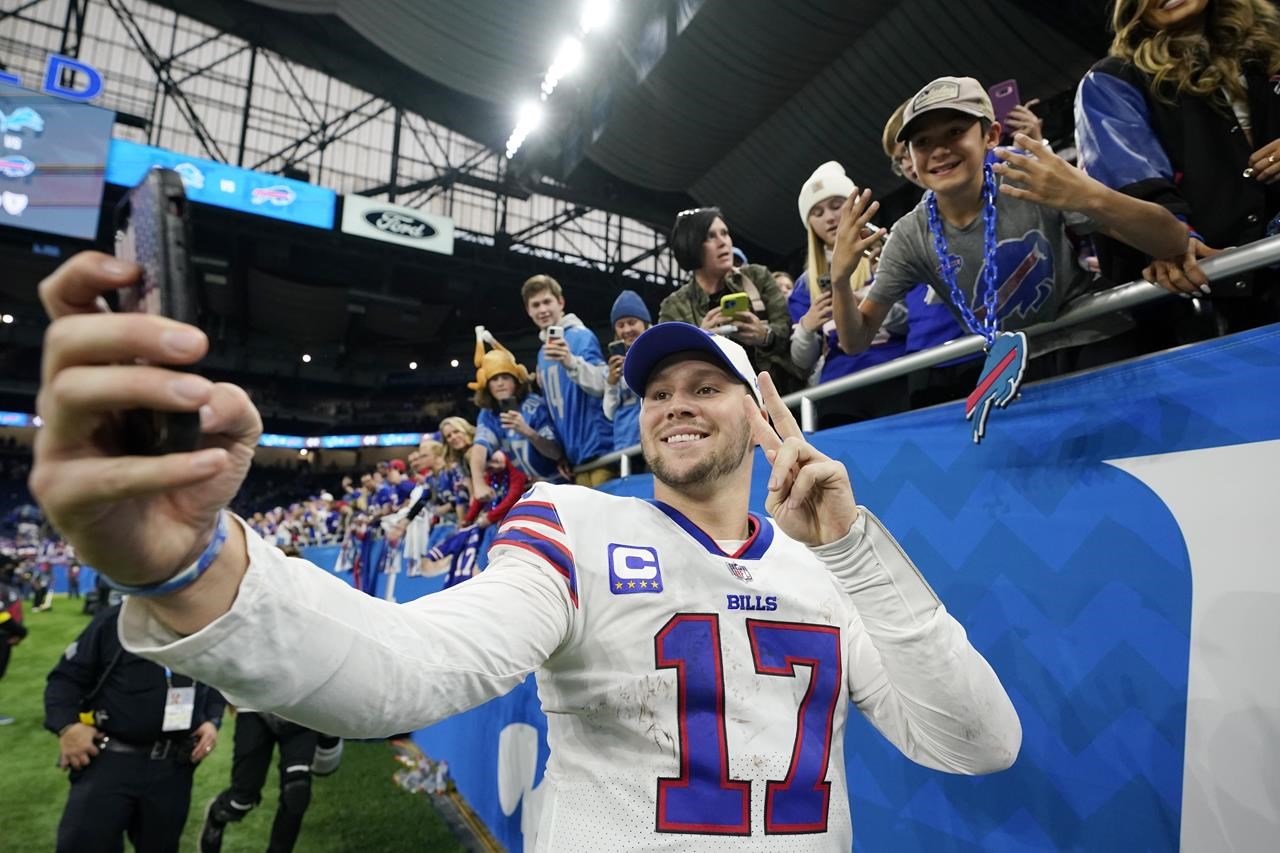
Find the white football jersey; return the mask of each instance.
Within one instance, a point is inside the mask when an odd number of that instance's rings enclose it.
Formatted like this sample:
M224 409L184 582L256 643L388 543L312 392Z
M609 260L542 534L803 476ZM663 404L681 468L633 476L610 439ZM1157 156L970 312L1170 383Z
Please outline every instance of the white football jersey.
M372 598L302 560L287 557L246 531L250 563L231 610L196 634L179 638L139 600L128 599L119 624L125 647L217 687L234 703L267 709L307 726L347 737L373 737L419 728L507 692L535 671L551 747L535 846L539 851L730 850L850 850L852 835L843 763L844 726L851 701L897 747L920 764L970 774L1004 768L1016 757L1020 735L1016 713L992 671L879 522L864 510L845 540L812 550L792 540L766 519L751 517L751 537L730 555L672 507L577 487L539 484L512 508L499 529L486 572L456 587L400 606Z
M614 498L580 488L538 486L507 514L491 552L491 560L528 556L560 575L575 605L567 636L536 675L551 751L537 847L541 850L820 850L849 849L852 839L841 749L848 704L846 643L857 633L851 601L811 551L776 531L770 520L751 516L751 537L733 554L724 553L709 536L669 505L630 498Z

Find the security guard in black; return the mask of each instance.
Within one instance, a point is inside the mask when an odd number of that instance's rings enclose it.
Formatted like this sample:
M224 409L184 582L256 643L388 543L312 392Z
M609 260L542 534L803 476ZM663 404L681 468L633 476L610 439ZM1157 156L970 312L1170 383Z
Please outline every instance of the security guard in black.
M126 834L139 853L177 850L189 809L194 769L214 747L226 700L216 690L122 649L117 634L119 606L101 611L66 651L48 677L45 692L45 726L60 737L60 765L70 770L71 791L57 833L57 851L121 851Z

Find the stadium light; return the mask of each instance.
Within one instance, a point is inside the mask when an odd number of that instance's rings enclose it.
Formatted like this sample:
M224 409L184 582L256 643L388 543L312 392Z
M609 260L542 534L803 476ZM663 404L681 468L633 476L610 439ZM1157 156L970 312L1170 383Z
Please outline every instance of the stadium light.
M309 450L305 448L299 450L299 457L305 457L309 455Z
M0 321L4 324L13 324L15 320L14 315L7 313L0 315Z
M611 22L615 8L615 0L586 0L583 4L580 19L580 28L584 35L604 28Z
M553 60L543 78L540 88L539 101L546 102L563 79L574 72L582 65L585 55L582 38L609 25L614 15L617 0L583 0L576 32L567 36L560 42ZM520 149L527 137L538 125L542 118L540 105L535 103L521 108L521 116L507 141L505 152L507 159L512 159Z
M457 368L459 365L459 361L456 359L452 359L450 363L450 367Z
M581 42L573 36L568 36L561 42L551 66L544 77L541 88L542 96L545 99L553 93L560 80L569 75L580 66L583 58L583 50Z
M506 149L506 155L508 159L512 158L522 145L529 134L536 129L543 119L543 108L541 102L527 101L519 108L516 126L507 142Z
M304 353L301 358L303 363L311 363L311 355Z
M416 370L419 364L415 361L411 361L409 364L409 369L412 370Z

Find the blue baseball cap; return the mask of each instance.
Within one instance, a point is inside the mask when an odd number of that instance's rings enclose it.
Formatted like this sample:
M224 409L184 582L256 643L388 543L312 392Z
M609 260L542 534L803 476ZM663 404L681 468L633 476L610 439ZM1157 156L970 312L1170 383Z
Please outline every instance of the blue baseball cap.
M629 388L642 397L650 374L665 357L682 352L700 352L711 356L732 375L744 381L760 408L764 406L755 371L744 348L726 337L712 333L691 324L680 322L664 322L651 327L640 335L628 350L623 367L623 378Z

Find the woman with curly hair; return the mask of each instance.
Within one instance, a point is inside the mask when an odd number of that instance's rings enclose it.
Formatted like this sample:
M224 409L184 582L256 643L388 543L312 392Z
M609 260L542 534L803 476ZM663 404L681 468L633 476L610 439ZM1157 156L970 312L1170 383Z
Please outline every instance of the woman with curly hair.
M1150 260L1108 239L1097 241L1103 275L1118 283L1133 280L1145 268L1145 278L1183 296L1209 295L1227 329L1234 331L1280 320L1280 275L1270 268L1209 285L1196 262L1227 247L1249 243L1280 229L1280 19L1272 0L1115 0L1112 23L1115 35L1108 56L1096 64L1083 79L1076 98L1077 141L1082 165L1092 177L1123 193L1160 203L1186 223L1193 239L1182 262Z

